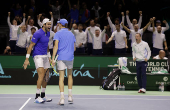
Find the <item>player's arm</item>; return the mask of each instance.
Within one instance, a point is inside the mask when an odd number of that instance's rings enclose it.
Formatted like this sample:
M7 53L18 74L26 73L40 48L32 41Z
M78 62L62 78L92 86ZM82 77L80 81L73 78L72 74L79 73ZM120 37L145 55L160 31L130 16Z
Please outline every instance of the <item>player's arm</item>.
M54 62L55 56L58 50L58 46L59 40L55 40L54 43L53 51L52 60L52 65L55 66L55 60Z
M34 47L35 43L33 42L31 42L28 48L25 61L23 65L24 69L26 69L29 64L30 66L29 59L30 55L33 47Z
M131 33L131 30L126 27L122 21L121 23L121 27L122 25L124 29L129 33Z
M152 23L153 19L151 18L148 24L143 28L143 32L147 29L150 24Z

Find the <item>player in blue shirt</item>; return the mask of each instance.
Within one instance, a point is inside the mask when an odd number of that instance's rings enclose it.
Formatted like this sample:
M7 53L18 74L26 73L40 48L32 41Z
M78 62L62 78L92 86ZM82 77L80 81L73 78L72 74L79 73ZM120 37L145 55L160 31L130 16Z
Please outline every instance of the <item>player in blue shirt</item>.
M54 59L57 53L58 57L57 62L57 68L59 71L59 81L60 95L60 99L59 103L60 105L64 105L64 76L65 72L64 72L67 67L68 83L68 99L69 103L73 103L72 94L72 84L73 86L72 72L74 56L74 52L76 48L75 45L76 40L75 37L72 32L67 29L68 21L65 19L60 19L59 23L59 27L61 30L56 33L53 40L54 40L54 46L53 50L52 63L54 67L55 63Z
M40 103L49 102L53 100L51 99L47 99L49 98L45 97L45 91L47 83L46 81L45 83L44 77L45 73L50 66L51 58L49 50L48 45L50 35L51 21L47 18L43 20L43 24L42 28L35 32L32 38L32 42L31 42L27 51L26 58L24 63L23 65L25 70L29 64L30 66L29 60L30 54L32 50L32 53L36 69L38 73L37 88L37 90L35 100L34 102L36 103ZM41 96L40 98L40 91L42 85Z

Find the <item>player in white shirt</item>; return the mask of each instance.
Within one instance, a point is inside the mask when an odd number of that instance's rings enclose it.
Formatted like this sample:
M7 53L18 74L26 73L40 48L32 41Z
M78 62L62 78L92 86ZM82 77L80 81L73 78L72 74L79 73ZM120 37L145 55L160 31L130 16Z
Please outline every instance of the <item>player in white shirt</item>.
M115 54L125 54L126 52L127 47L128 49L127 43L126 32L120 29L120 24L116 25L116 31L114 31L109 39L106 43L107 44L111 41L112 41L114 37L115 39Z
M17 33L19 26L24 25L25 25L25 13L23 13L23 22L19 25L17 25L17 21L15 19L11 22L13 23L11 25L10 18L10 12L8 12L8 15L7 22L10 29L10 41L9 41L12 54L14 51L15 53L16 43L17 39L18 41L18 37Z
M163 44L164 42L165 50L168 50L167 44L165 36L166 35L162 33L162 29L161 26L157 26L157 29L155 28L154 23L155 17L153 17L152 28L153 26L153 54L155 55L159 54L159 51L162 50L163 50Z
M26 30L26 25L23 25L19 27L18 30L17 34L19 35L18 40L16 46L16 53L24 53L25 55L26 49L26 44L28 43L26 43L28 35L28 32Z
M32 34L28 35L27 39L26 43L27 41L26 50L28 50L28 48L31 42L33 35L36 31L36 30L33 26L31 29L31 33Z
M40 19L42 16L42 14L39 14L38 17L38 24L41 28L43 26L42 22L41 23ZM51 12L49 12L51 16L51 24L52 28L51 26L50 31L52 31L53 23L53 13ZM45 18L43 16L42 20Z
M137 75L138 84L140 88L138 92L139 93L145 93L146 91L146 81L147 83L146 74L146 70L148 63L146 62L150 59L151 53L149 46L147 42L142 41L142 38L140 33L137 33L135 37L136 37L136 43L135 41L132 45L133 57L133 61L136 61L136 65Z
M81 24L78 25L78 30L74 30L74 29L76 25L77 24L73 24L71 31L75 36L76 40L76 49L75 53L85 53L85 45L87 41L87 37L85 32L83 30L83 25Z
M152 58L155 59L167 59L169 58L165 57L165 51L164 50L160 50L159 53L159 55L157 55L154 57Z
M135 37L136 33L140 33L141 35L142 36L145 31L150 24L151 24L152 20L152 19L151 17L150 21L144 28L140 29L139 30L138 24L135 24L134 26L134 30L130 29L127 28L123 23L123 21L121 24L126 31L130 34L131 34L131 47L133 43L136 42L136 38Z
M166 26L167 27L160 27L162 28L161 33L163 33L169 29L169 25L165 19L163 22ZM156 22L156 27L154 28L157 28L157 26L161 26L161 22L162 21L158 20ZM152 25L149 25L148 30L149 31L153 32L153 27L150 26Z
M27 31L30 35L31 33L31 29L33 26L36 30L37 32L38 28L35 26L34 25L34 20L30 18L32 17L30 16L28 16L26 23ZM29 24L28 22L29 20Z
M88 30L92 38L93 42L93 55L102 55L102 40L107 28L107 26L104 26L104 31L103 29L102 34L98 28L97 30L96 28L95 33L94 35L91 31L91 28L88 28Z
M92 34L95 34L95 30L98 29L101 33L101 29L99 27L95 26L95 23L93 19L90 21L90 26L86 28L85 32L87 36L87 43L88 53L89 55L92 54L93 48L92 42L92 38L88 30L89 27L90 29Z

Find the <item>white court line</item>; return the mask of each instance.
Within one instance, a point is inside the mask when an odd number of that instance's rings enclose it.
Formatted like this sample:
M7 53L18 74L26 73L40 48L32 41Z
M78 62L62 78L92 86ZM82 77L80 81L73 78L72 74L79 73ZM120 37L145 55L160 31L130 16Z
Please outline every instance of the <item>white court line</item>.
M30 101L31 98L29 98L22 106L19 110L22 110L26 104Z
M75 99L89 100L90 99L90 100L97 100L97 99L106 99L106 100L113 100L113 99L115 100L115 99L117 99L117 100L154 100L155 102L156 100L170 100L170 99L148 99L148 98L74 98ZM0 98L4 98L5 99L5 98L26 98L26 97L0 97ZM53 99L59 99L60 97L53 97ZM23 106L25 106L28 102L25 102ZM31 98L28 99L27 101L29 101ZM32 98L34 98L32 97ZM20 109L20 110L22 110Z

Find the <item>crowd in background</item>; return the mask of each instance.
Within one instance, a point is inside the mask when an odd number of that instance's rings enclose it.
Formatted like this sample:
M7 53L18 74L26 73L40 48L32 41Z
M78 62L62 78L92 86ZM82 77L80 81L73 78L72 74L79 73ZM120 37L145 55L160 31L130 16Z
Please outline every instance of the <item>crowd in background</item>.
M146 0L113 0L112 2L105 0L92 0L88 1L82 0L32 0L24 2L20 1L15 3L11 5L11 7L8 11L8 15L7 19L8 25L10 29L10 35L9 44L4 51L5 54L25 54L30 42L33 35L37 30L41 28L43 19L47 18L51 19L52 23L52 27L50 32L50 36L51 42L49 42L49 47L52 52L53 44L52 40L55 33L60 30L57 24L57 21L63 18L67 19L69 23L68 25L68 29L73 32L77 40L76 45L77 48L75 54L101 55L111 55L123 53L131 53L131 48L132 36L132 32L136 32L143 34L145 30L153 32L153 36L164 36L160 42L161 47L153 46L158 39L152 42L153 49L158 49L154 51L157 55L161 49L169 50L167 44L165 43L166 39L164 32L168 30L169 26L166 20L163 19L161 15L158 15L159 11L157 10L164 6L159 5L156 0L154 3L157 6L149 10L147 10L152 3ZM156 26L163 26L160 31L160 33L155 33L152 27L153 23L151 22L156 22ZM111 36L114 36L113 40L109 43L107 42ZM118 33L114 33L117 32L123 33L121 40ZM135 24L139 24L136 27ZM141 33L140 29L143 29ZM147 23L150 22L150 24Z

